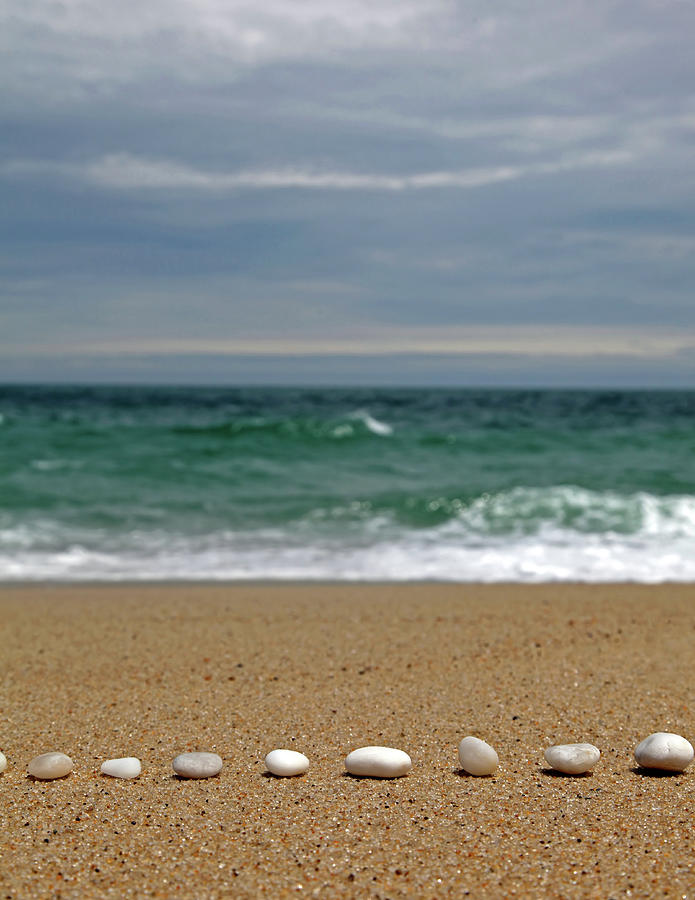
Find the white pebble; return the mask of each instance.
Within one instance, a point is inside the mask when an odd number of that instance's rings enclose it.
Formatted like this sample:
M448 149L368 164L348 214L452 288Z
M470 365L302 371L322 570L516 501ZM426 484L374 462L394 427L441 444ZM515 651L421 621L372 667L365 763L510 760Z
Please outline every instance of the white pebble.
M265 758L265 764L268 771L277 776L289 777L303 774L309 769L309 760L305 755L299 752L287 749L276 749L267 754Z
M49 752L38 756L31 760L28 769L29 775L41 780L51 780L61 778L70 773L73 767L73 762L68 756L60 752Z
M118 778L129 779L138 777L141 773L141 763L139 759L132 757L106 759L102 764L100 770L102 774Z
M458 754L461 767L468 773L475 776L485 776L492 775L496 770L499 764L499 758L497 752L488 743L474 736L467 736L462 739L459 745Z
M637 745L634 751L635 759L640 767L679 772L684 770L693 760L694 752L692 745L682 736L672 733L657 732L650 735Z
M576 775L585 773L591 770L600 759L600 750L595 746L589 743L572 743L552 746L546 749L544 755L547 762L554 770L567 774Z
M177 775L188 778L206 778L214 776L218 774L222 768L223 764L222 760L218 754L207 752L190 752L180 754L174 759L172 764L174 770Z
M7 760L5 755L1 752L0 753L0 773L4 772L6 768L7 764Z
M352 775L382 778L394 778L406 775L412 769L412 762L408 754L399 749L376 746L369 746L352 751L345 759L346 770Z

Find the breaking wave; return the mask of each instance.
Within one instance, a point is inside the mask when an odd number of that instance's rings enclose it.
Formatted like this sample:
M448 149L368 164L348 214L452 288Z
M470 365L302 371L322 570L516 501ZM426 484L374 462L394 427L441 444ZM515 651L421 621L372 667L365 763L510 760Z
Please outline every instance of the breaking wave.
M407 528L394 513L361 502L317 510L284 527L187 533L172 529L138 529L120 532L108 529L73 527L48 519L14 525L6 519L0 528L0 580L263 580L286 579L366 581L376 580L507 581L695 581L695 498L690 496L660 497L642 493L626 496L563 486L547 489L518 488L492 495L481 495L469 503L439 498L433 504L448 504L451 516L438 526Z

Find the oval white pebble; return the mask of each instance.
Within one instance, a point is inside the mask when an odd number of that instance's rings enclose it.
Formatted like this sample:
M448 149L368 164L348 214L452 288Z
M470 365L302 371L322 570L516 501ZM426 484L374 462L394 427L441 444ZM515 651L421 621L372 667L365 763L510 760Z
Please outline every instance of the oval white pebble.
M346 770L352 775L382 778L394 778L406 775L412 769L412 762L408 754L401 750L393 748L376 746L369 746L352 751L345 759Z
M650 735L637 745L634 751L635 758L639 766L646 768L658 769L668 771L681 772L691 763L694 757L693 746L682 736L672 733L657 732Z
M265 764L268 771L277 776L288 777L304 774L309 769L309 760L305 755L299 752L287 749L276 749L267 754L265 758Z
M223 765L221 757L215 753L205 752L186 752L178 755L173 761L172 765L176 774L182 777L191 778L206 778L214 776L220 772Z
M29 775L42 780L51 780L61 778L70 773L73 767L73 762L68 756L61 752L49 752L38 756L31 760L28 769Z
M552 746L546 749L544 755L547 762L554 770L567 774L576 775L585 773L591 770L600 759L600 750L595 746L589 743L572 743Z
M468 773L475 776L489 776L495 772L499 764L499 758L497 752L488 743L474 736L465 736L459 744L458 754L461 767Z
M0 753L0 773L4 772L6 768L7 764L7 760L5 755L1 752Z
M102 764L100 770L102 774L118 778L129 779L137 777L141 774L141 763L139 759L132 757L106 759Z

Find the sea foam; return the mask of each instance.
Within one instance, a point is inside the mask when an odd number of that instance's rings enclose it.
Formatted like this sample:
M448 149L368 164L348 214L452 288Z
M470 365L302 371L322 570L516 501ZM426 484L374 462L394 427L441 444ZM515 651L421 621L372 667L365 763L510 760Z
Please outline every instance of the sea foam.
M506 504L508 500L479 500L465 508L460 515L431 528L407 528L388 515L360 508L350 520L349 511L333 510L329 516L314 516L286 527L260 528L242 532L231 529L191 534L160 529L125 532L68 527L45 521L13 527L6 521L0 531L0 580L16 580L287 579L328 580L426 580L482 582L609 581L663 582L695 580L695 556L691 553L695 531L695 498L669 498L629 497L623 502L638 511L632 532L616 526L626 518L615 510L616 498L608 498L602 510L575 516L572 527L557 516L533 523L508 521L506 529L485 507ZM545 500L551 506L558 501L552 495Z

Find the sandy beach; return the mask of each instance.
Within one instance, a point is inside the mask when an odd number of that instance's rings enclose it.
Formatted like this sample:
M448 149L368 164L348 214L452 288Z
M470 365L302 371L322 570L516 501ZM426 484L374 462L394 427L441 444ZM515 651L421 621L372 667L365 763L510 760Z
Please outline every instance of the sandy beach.
M0 781L1 898L270 897L695 897L695 765L681 775L656 777L636 770L631 750L648 733L663 729L694 737L695 586L611 585L118 585L108 586L7 586L0 589L3 657L0 744L9 764ZM347 752L370 743L398 747L412 755L413 772L397 781L357 779L343 773ZM576 778L556 776L546 769L542 750L552 743L594 742L603 752L593 775ZM499 751L500 767L495 777L478 779L460 773L456 745L468 733L488 740ZM170 768L174 755L187 750L213 750L225 760L220 776L203 782L178 779ZM276 746L301 750L312 762L306 776L283 780L265 775L263 756ZM74 759L73 774L56 782L37 782L25 774L32 756L59 749ZM143 774L132 782L99 775L104 758L133 755L143 760Z

